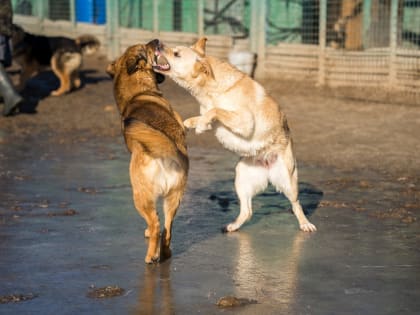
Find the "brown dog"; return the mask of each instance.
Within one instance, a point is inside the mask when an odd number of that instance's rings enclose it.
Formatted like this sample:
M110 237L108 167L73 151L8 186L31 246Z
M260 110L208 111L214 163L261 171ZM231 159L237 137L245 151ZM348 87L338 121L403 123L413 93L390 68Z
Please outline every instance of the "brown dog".
M164 98L158 87L158 80L163 81L163 75L154 73L152 66L155 56L155 51L158 41L152 41L145 45L136 45L129 47L123 55L107 67L107 72L114 80L114 94L122 121L122 128L127 147L131 153L131 160L129 168L135 206L148 225L144 235L150 238L145 262L150 263L167 258L171 256L170 244L172 223L175 216L185 189L189 164L185 140L185 132L181 118L172 108L168 101ZM161 195L164 199L164 206L165 221L159 248L160 225L156 207L156 201Z

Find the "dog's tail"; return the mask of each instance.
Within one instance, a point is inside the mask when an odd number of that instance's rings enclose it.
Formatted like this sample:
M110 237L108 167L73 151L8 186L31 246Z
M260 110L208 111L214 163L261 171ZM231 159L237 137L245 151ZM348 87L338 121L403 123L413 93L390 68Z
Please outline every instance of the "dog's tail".
M95 53L99 50L100 45L100 41L94 36L89 34L85 34L80 36L75 39L76 44L79 46L83 54L87 55L91 55Z
M162 132L151 127L140 121L132 119L128 119L124 121L124 136L128 148L131 152L135 141L136 142L141 144L145 152L154 158L169 158L180 155L186 156L186 149L178 147L175 142Z

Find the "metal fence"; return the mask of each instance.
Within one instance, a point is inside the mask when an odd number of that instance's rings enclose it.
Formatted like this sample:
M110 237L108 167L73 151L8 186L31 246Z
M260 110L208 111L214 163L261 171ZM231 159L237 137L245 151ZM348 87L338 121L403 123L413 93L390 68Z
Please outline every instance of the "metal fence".
M104 52L111 58L117 57L129 44L158 37L175 44L191 44L198 36L207 35L210 53L225 59L231 50L248 50L258 54L257 77L287 77L314 82L320 85L339 86L372 86L420 94L420 0L228 0L14 0L15 22L34 32L49 34L65 33L72 36L85 31L93 32L102 39Z

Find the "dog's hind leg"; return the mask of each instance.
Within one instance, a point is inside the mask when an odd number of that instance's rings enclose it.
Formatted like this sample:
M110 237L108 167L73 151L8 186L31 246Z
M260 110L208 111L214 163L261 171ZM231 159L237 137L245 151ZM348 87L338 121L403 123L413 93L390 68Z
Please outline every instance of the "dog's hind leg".
M78 70L75 70L71 75L71 83L73 87L74 88L78 89L81 85L81 83L80 74Z
M292 143L290 141L285 150L285 154L283 156L279 154L275 163L269 168L269 179L279 192L283 192L290 202L292 206L292 210L298 221L301 230L308 232L316 231L316 227L308 220L304 213L299 200L298 199L298 174L296 164L292 150Z
M171 251L170 247L172 232L172 225L174 218L176 214L182 198L183 193L183 189L178 188L172 190L164 199L164 205L163 203L165 219L164 228L162 233L161 240L161 248L160 257L161 261L171 257Z
M54 73L58 78L60 82L59 88L50 94L54 96L59 96L70 91L72 87L72 79L71 77L73 72L80 67L82 61L79 53L62 53L58 53L54 54L51 60L51 68Z
M252 162L252 160L247 158L242 158L237 165L236 168L235 189L240 202L240 213L234 222L227 225L223 230L227 232L232 232L238 230L242 225L244 223L252 217L252 198L258 193L264 190L268 184L268 173L267 169Z
M153 192L153 185L147 182L144 177L141 176L142 172L140 172L140 166L142 162L141 155L137 150L133 150L132 157L130 163L130 178L132 186L134 203L137 210L144 219L146 221L149 240L148 248L145 260L146 263L152 263L158 261L159 257L159 247L160 223L156 208L156 196Z
M145 263L152 263L158 261L159 257L159 246L160 224L155 205L156 204L156 200L149 198L140 192L134 190L137 188L133 185L133 197L135 206L140 215L144 218L147 224L147 228L149 236L149 241L147 253L145 259Z

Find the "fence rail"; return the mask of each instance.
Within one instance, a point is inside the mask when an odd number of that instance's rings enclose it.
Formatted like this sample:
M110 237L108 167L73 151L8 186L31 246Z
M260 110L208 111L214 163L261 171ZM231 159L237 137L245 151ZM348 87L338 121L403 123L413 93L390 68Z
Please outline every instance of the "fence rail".
M102 50L111 60L122 53L125 48L136 42L146 41L158 37L172 45L189 45L198 37L204 35L208 37L208 53L226 59L231 50L247 50L258 54L256 77L283 77L314 82L320 85L337 86L369 86L420 94L420 0L202 0L13 0L16 22L31 32L51 35L66 34L70 36L88 32L95 34L103 42Z

